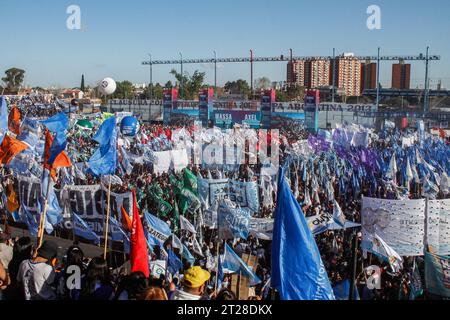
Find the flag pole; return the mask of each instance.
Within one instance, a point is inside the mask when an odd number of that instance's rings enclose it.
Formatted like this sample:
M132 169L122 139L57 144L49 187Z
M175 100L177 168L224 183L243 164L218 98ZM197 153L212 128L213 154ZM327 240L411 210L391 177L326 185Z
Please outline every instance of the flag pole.
M219 238L217 243L216 250L217 257L216 262L216 269L215 286L215 290L213 290L217 293L218 280L219 272L219 250L220 240Z
M46 219L46 215L48 203L48 198L50 190L50 185L52 177L51 176L51 170L50 168L48 175L48 180L46 197L44 203L43 213L41 215L40 220L40 224L38 232L38 236L37 247L39 249L42 244L43 239L44 235L44 228Z
M110 208L110 202L111 184L111 173L109 176L108 188L107 201L106 221L105 226L105 234L104 253L104 259L106 260L107 249L108 233L109 220Z

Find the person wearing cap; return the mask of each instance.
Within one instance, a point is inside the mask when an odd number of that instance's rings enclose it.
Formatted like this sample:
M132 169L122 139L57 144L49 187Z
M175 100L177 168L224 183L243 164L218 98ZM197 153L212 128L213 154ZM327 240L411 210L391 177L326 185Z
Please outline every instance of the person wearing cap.
M194 266L186 270L183 277L182 284L182 290L177 289L171 298L171 300L200 300L205 292L206 283L210 278L210 273L198 266Z
M26 260L21 263L17 277L18 284L23 290L24 298L27 300L54 300L56 297L55 289L52 287L55 281L55 273L51 264L53 259L57 256L57 245L55 241L47 240L42 243L40 248L38 249L36 257Z
M9 244L10 242L10 237L7 233L3 232L1 233L0 234L0 261L4 267L6 269L7 269L9 264L12 259L13 255L13 247Z

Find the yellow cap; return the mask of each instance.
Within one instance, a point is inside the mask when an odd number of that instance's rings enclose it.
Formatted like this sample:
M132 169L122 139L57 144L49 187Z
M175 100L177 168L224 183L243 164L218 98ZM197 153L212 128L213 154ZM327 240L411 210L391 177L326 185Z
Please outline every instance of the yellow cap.
M198 266L194 266L185 271L183 280L183 284L191 288L197 288L201 286L207 281L210 279L210 273L207 271Z

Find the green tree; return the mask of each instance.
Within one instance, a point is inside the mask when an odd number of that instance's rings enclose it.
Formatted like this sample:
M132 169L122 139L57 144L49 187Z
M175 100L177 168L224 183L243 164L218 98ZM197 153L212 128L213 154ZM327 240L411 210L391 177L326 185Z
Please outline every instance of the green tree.
M227 82L224 87L225 91L228 91L229 94L242 94L247 95L247 96L251 94L251 90L249 85L247 81L242 79L238 79L237 81Z
M286 92L288 101L297 100L301 100L304 98L305 88L305 87L297 85L290 85L292 86L288 86Z
M117 82L117 87L115 93L113 94L113 98L122 99L130 99L134 98L134 91L133 84L129 81L125 80L127 81Z
M271 83L269 78L265 77L261 77L256 80L256 88L259 89L269 89L271 87Z
M162 99L163 95L163 88L159 83L155 83L157 84L152 86L154 87L148 86L146 87L144 91L145 97L148 99L150 99L150 88L153 88L152 95L153 99L159 100Z
M182 92L180 87L179 98L189 100L194 99L198 94L199 89L202 87L205 75L205 73L197 70L190 77L186 72L183 76L174 69L172 69L170 73L174 75L179 85L183 84Z
M171 80L167 81L164 87L165 88L169 89L173 88L173 85L171 81L169 81Z
M1 80L6 84L6 89L10 92L17 92L23 83L24 79L25 71L21 69L15 68L11 68L7 70L6 69L5 74L6 76Z
M85 85L84 74L82 74L80 89L81 91L85 92L85 88L86 90Z

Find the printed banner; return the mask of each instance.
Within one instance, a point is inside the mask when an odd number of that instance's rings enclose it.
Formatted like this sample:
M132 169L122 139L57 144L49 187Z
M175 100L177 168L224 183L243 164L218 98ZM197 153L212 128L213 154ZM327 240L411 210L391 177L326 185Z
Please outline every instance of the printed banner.
M99 185L86 185L78 186L73 185L65 187L62 191L54 189L60 205L62 209L66 203L70 209L70 213L75 212L79 217L83 219L86 223L99 237L103 237L104 227L104 214L106 214L107 200L107 188ZM39 211L39 199L41 191L41 181L34 177L30 177L18 176L19 192L19 198L21 205L25 207L31 214L36 215ZM110 199L110 215L120 222L121 206L123 205L128 214L132 212L132 192L118 194L111 192ZM71 216L65 218L70 220Z
M219 235L219 239L231 239L238 238L247 239L249 232L249 227L250 213L248 210L237 207L235 208L231 207L229 203L221 202L219 206L218 213Z
M247 209L253 212L258 212L259 210L258 186L256 182L242 182L226 179L198 179L198 184L199 196L202 203L207 209L214 205L216 201L227 199L231 201L241 208Z
M439 255L450 255L450 199L445 199L443 200L429 200L427 204L427 224L426 241L427 245L431 247L433 252Z
M362 231L363 239L361 245L363 249L371 251L372 242L376 234L401 256L422 256L424 253L424 238L425 232L424 228L425 216L425 199L415 200L389 200L363 197L362 206Z

